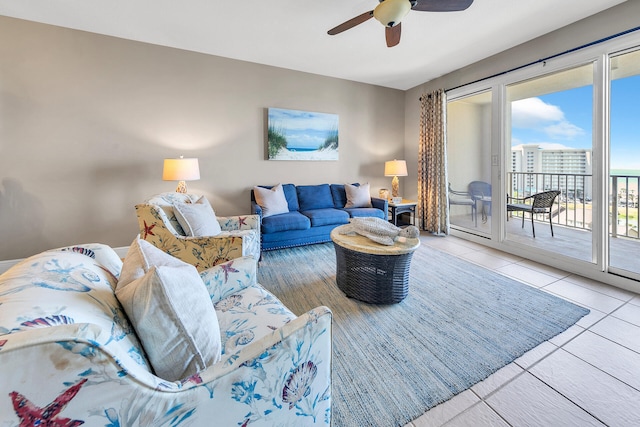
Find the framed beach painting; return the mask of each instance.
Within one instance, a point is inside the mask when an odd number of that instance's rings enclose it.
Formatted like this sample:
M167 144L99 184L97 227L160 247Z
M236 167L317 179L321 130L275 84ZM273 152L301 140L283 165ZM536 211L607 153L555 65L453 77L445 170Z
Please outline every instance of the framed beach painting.
M268 108L268 115L267 119L268 125L268 160L301 160L324 161L337 161L339 152L338 145L338 126L339 120L338 115L333 114L274 108Z

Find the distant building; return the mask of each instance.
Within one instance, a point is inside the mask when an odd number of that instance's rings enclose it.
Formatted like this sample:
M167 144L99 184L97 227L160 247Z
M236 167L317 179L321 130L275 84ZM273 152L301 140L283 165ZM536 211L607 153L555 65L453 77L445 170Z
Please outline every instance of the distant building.
M591 149L570 148L554 146L548 148L541 144L522 144L512 147L511 156L511 172L517 172L512 175L512 190L522 196L530 195L542 191L557 189L561 190L564 198L592 199L592 153Z

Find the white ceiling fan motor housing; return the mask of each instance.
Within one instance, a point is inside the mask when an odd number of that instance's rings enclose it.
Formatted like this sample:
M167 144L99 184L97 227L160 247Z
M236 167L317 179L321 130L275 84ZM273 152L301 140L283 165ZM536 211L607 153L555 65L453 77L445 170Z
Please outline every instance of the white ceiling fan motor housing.
M373 10L374 17L386 27L392 27L398 24L411 9L412 6L410 0L384 0Z

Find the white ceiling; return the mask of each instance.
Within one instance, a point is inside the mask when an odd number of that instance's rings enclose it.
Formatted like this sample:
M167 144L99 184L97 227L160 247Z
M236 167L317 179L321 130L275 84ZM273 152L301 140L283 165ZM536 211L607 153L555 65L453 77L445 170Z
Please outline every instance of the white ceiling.
M376 6L377 0L182 0L0 0L0 15L12 17L241 60L405 90L623 2L626 0L476 0L466 11L442 13L410 11L402 22L402 38L398 47L386 48L383 26L375 18L336 36L327 36L327 30Z

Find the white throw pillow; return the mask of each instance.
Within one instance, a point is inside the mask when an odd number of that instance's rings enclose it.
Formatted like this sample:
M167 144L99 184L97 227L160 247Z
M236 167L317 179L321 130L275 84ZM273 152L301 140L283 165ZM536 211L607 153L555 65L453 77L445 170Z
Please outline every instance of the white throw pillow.
M171 266L178 267L186 265L191 265L159 249L149 242L140 238L136 238L131 244L123 262L122 268L117 286L118 289L126 286L133 281L140 278L146 274L152 266Z
M345 189L347 201L345 207L346 208L372 208L370 193L370 187L369 183L362 184L359 186L352 185L347 183L345 185Z
M263 209L263 217L266 217L289 212L287 201L281 184L278 184L270 189L254 186L254 194L257 204Z
M174 203L174 212L179 223L187 236L196 237L200 237L215 236L221 233L221 227L216 218L215 212L207 200L203 195L196 203Z
M157 376L169 381L178 381L189 377L203 370L219 361L221 357L221 344L220 331L216 313L206 288L195 267L187 264L179 267L171 266L152 266L146 274L125 286L116 290L116 295L130 320Z

